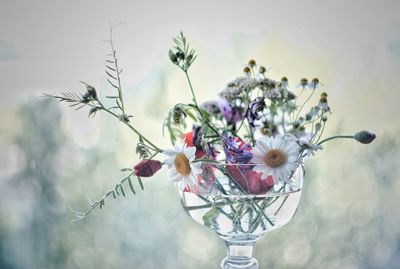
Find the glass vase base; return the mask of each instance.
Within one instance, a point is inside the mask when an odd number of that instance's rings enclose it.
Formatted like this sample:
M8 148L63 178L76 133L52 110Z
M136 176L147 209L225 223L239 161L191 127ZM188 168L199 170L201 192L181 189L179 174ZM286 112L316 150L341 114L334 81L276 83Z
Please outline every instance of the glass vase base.
M259 264L257 260L255 258L245 259L234 259L227 257L223 259L221 263L221 269L257 269L259 268Z
M252 240L247 240L239 241L237 237L235 241L225 241L227 248L227 257L222 260L221 265L221 269L259 269L258 262L252 255L253 247L256 241Z

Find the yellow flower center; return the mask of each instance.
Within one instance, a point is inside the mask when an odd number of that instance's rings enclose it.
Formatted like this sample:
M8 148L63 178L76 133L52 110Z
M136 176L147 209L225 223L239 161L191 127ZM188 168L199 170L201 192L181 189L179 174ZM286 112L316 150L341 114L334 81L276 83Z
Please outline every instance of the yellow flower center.
M278 149L272 149L265 154L264 159L265 164L270 167L275 168L279 167L280 166L285 163L286 159L286 155L285 154L282 150Z
M191 170L189 161L185 155L186 154L180 153L176 155L174 162L175 167L178 173L184 176L190 174Z

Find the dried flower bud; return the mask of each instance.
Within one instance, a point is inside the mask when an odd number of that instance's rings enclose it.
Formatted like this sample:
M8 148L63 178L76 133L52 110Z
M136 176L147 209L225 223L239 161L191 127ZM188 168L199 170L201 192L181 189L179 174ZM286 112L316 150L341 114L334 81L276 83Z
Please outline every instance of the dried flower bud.
M303 78L300 80L300 84L302 87L306 87L308 84L308 79L307 78Z
M141 159L145 159L149 158L150 154L148 146L142 141L139 141L136 147L136 154L138 154Z
M86 86L87 92L89 97L93 99L96 99L97 98L97 94L95 88L93 86L87 85Z
M94 87L87 84L83 82L86 86L86 93L82 95L81 102L86 104L87 103L96 99L97 99L97 95L96 91Z
M251 72L251 71L250 67L246 66L245 68L244 66L243 72L247 74Z
M176 64L178 63L178 59L175 53L171 50L169 50L169 57L171 61L175 64Z
M327 98L328 96L329 95L325 92L322 92L321 94L321 98Z
M315 131L317 132L318 131L322 128L322 124L318 122L318 123L315 124Z
M375 134L365 130L363 130L358 132L354 135L354 139L359 142L363 144L368 144L372 142L376 137L376 135Z
M317 78L313 78L311 82L309 83L308 87L311 89L316 89L320 84L319 79Z
M326 97L321 97L320 99L317 107L323 111L326 112L330 111L330 110L327 99Z
M130 122L130 118L133 117L133 116L125 114L120 114L118 117L120 121L126 124Z
M181 51L178 51L176 54L177 59L179 60L183 60L185 58L185 54Z
M326 122L328 118L324 115L321 117L321 120L324 122Z
M256 66L256 61L253 59L251 59L251 61L250 59L248 63L250 67L252 67Z
M153 176L156 172L160 170L162 166L162 164L160 161L156 160L150 160L143 160L133 167L135 176L145 177L149 177Z
M286 77L282 77L281 80L281 82L288 82L288 78Z
M259 72L260 74L264 74L266 72L266 68L264 66L260 66L259 68Z

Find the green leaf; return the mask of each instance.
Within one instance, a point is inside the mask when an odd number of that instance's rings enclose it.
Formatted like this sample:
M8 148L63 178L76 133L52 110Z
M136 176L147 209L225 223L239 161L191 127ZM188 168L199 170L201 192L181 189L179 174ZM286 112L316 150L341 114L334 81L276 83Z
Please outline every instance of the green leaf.
M119 101L119 99L115 99L116 101L116 103L120 110L121 109L122 111L122 107Z
M108 79L107 78L108 83L112 86L117 89L119 89L119 87L117 86Z
M137 175L138 181L142 190L144 190L144 186L143 183L141 179L142 178L138 176Z
M133 171L131 168L122 168L120 171L122 172Z
M120 189L123 196L125 197L125 192L122 185L120 185Z
M185 109L185 113L194 121L197 121L196 117L187 109Z
M109 72L106 70L105 69L105 73L109 76L115 80L117 80L117 78Z
M116 72L116 69L111 67L108 65L106 65L107 68L115 72Z
M136 195L136 193L133 186L131 179L131 177L129 177L128 180L129 186L133 194Z

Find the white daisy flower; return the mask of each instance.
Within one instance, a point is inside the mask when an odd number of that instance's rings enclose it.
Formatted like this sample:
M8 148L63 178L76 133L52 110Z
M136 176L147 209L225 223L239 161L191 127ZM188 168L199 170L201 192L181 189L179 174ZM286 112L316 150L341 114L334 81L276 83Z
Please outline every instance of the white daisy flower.
M286 181L290 175L290 173L298 167L299 163L299 146L293 137L285 136L287 137L269 137L265 136L257 141L255 146L252 150L253 158L252 156L251 162L255 164L253 169L255 172L262 173L261 179L266 179L270 175L272 176L276 185L280 181Z
M196 147L187 147L187 144L182 142L175 144L173 149L166 150L162 153L170 157L163 162L168 165L168 177L171 181L178 182L181 189L184 190L187 186L191 190L196 189L196 185L197 181L196 179L198 175L202 173L201 162L192 163L195 158Z

